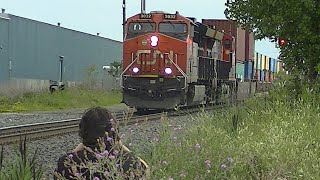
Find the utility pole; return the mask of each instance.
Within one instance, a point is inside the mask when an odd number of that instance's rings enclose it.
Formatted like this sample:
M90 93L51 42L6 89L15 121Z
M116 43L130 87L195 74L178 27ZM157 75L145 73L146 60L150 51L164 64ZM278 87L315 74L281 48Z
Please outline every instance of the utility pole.
M124 42L125 34L125 29L126 15L126 1L124 0L123 1L122 7L123 11L123 25L122 23L123 27L123 40Z

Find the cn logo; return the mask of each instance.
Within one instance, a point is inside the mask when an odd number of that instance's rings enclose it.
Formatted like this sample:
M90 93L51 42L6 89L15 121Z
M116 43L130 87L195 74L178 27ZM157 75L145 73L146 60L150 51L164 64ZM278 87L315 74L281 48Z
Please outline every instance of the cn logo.
M136 54L137 60L137 64L149 65L153 65L156 64L157 60L165 60L166 65L171 63L170 58L172 61L173 57L173 51L169 51L171 52L166 56L163 55L161 51L157 50L152 50L154 51L148 50L138 50ZM141 58L142 57L148 57L146 56L141 56L147 54L152 54L152 58L151 59Z

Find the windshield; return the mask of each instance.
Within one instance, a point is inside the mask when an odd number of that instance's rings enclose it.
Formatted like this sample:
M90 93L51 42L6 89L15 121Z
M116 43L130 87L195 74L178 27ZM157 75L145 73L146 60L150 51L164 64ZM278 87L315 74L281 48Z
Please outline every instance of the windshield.
M128 38L132 38L141 35L151 32L155 32L156 26L156 24L152 22L131 22L128 27L127 39Z
M176 23L168 22L164 22L159 24L159 32L170 36L176 38L183 40L186 40L187 36L188 29L187 28L187 24L183 23Z

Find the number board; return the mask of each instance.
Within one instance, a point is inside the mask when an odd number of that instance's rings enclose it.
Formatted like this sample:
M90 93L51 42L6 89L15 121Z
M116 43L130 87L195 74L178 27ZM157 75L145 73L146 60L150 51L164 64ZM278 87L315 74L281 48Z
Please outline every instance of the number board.
M140 14L140 19L151 19L152 17L152 15L150 14Z
M176 19L177 18L176 14L164 14L164 19Z

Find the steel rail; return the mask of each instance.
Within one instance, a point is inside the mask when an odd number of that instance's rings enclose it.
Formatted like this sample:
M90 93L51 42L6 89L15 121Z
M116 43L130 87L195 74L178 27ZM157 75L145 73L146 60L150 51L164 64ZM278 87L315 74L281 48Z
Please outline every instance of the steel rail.
M0 128L0 144L8 144L15 143L22 139L27 138L25 139L30 140L43 139L48 137L77 132L79 130L79 126L80 118L70 119L66 120L49 122L29 124L23 125ZM184 108L180 110L176 111L172 111L157 113L150 114L137 116L132 113L126 112L116 113L116 117L119 126L123 126L130 125L138 123L151 121L158 120L164 116L177 116L190 114L203 111L202 110L208 111L212 110L227 107L224 103L223 105L207 106L202 108L200 107L188 108Z

